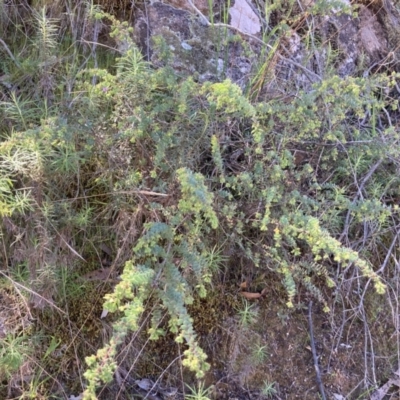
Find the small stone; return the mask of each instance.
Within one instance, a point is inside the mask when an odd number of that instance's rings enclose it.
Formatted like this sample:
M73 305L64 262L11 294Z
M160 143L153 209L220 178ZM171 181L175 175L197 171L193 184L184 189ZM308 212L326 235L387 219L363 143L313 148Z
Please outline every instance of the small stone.
M191 46L187 43L186 42L182 42L181 44L182 48L185 48L183 49L190 51L188 50L192 50L192 46Z
M135 383L140 389L147 391L151 390L154 386L154 382L150 379L144 378L140 380L136 380Z

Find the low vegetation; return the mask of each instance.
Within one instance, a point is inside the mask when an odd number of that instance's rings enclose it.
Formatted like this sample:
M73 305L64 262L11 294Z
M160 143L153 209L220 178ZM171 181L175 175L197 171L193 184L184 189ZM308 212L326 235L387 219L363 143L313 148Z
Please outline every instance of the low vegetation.
M153 377L152 389L166 399L165 382L188 399L224 398L222 394L211 388L221 380L209 378L226 361L235 380L240 374L240 341L254 346L246 351L253 369L268 362L271 345L264 333L267 308L274 311L274 324L297 320L310 300L319 306L319 318L329 322L337 349L349 329L363 329L362 349L357 355L365 376L346 393L354 399L384 383L398 362L398 299L399 291L398 238L400 189L399 78L396 62L364 72L362 64L352 75L339 76L334 63L340 56L318 37L312 23L331 10L331 5L317 3L311 13L301 12L283 1L268 15L259 1L255 3L266 23L264 37L266 61L260 59L244 89L228 79L204 82L178 73L171 67L165 45L165 65L156 67L146 60L133 40L132 31L110 4L96 5L90 1L0 2L0 129L1 305L0 316L0 369L2 398L130 399L135 395L145 397L142 378ZM280 90L267 90L278 78L272 72L281 48L278 44L288 38L289 25L298 26L300 16L309 22L298 29L309 59L326 51L324 72L307 85L298 84L298 74L280 82ZM241 384L261 398L274 398L283 389L278 376L258 375L256 380ZM209 343L227 340L234 353ZM229 37L244 42L252 39L232 31Z

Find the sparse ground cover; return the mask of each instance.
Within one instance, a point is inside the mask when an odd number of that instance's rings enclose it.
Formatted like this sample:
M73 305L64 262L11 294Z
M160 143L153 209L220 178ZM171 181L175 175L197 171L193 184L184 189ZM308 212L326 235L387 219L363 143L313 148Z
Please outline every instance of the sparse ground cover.
M0 399L269 399L398 399L399 337L399 105L399 9L392 2L366 4L322 3L247 3L204 2L170 3L66 1L0 2L0 215L1 219L0 286ZM251 21L245 26L237 15L238 10Z

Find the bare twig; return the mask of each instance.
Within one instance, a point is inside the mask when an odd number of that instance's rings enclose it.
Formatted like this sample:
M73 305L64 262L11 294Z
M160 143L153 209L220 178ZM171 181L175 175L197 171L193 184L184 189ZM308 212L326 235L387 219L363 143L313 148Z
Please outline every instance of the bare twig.
M358 199L363 197L362 192L367 182L371 177L378 167L382 164L383 160L383 158L381 158L373 165L372 166L368 172L359 185L358 184L357 180L355 178L355 183L358 187L358 189L357 193L352 202L352 207L358 200ZM350 227L351 217L351 208L350 206L346 216L345 222L345 226L341 235L338 241L342 241L343 238L347 236Z
M17 291L17 287L18 287L32 294L33 294L53 307L58 311L63 314L66 315L66 313L58 307L51 301L47 299L31 289L17 282L11 278L6 274L0 270L0 274L12 282L16 289Z
M400 369L394 373L398 376L396 378L392 378L388 380L388 382L374 392L371 397L371 400L381 400L386 396L388 391L390 390L393 385L400 387L400 376L399 378L400 373Z
M164 197L169 197L169 194L160 193L151 191L143 190L130 190L126 191L116 191L101 193L103 194L88 195L77 197L70 199L70 201L74 201L78 200L83 199L98 197L106 195L113 195L126 194L151 196ZM65 200L63 200L55 200L55 202L61 202Z
M14 56L5 42L0 38L0 42L3 46L9 56L19 69L21 67L20 63L18 61Z
M376 273L378 274L383 273L388 263L390 257L395 246L395 244L399 237L399 233L398 229L387 252L385 259L380 268Z
M317 356L315 344L313 332L312 313L312 301L310 301L308 309L308 317L310 336L310 340L313 358L315 371L316 371L316 378L318 386L321 396L322 400L326 400L326 398L322 381L319 367L318 362L318 356Z
M174 363L180 359L181 359L181 355L178 355L175 359L171 361L169 365L165 368L158 378L154 383L152 388L150 389L146 395L143 400L145 400L149 398L149 396L153 391L154 390L158 390L159 383L164 375Z

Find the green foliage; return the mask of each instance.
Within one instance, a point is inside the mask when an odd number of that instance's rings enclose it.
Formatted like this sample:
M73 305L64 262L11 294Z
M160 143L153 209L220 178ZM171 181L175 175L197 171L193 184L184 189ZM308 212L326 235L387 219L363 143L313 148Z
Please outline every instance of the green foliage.
M211 392L212 388L205 388L204 386L204 382L200 382L197 389L193 387L187 385L187 386L191 393L185 395L185 400L210 400Z
M247 300L243 300L243 307L241 307L236 310L237 312L240 326L244 327L248 327L256 322L258 315L258 311L255 304L250 304Z
M192 324L192 319L188 314L185 305L191 303L192 296L190 286L173 261L176 257L182 258L182 268L186 264L190 264L200 284L200 293L205 291L201 278L206 265L206 259L201 253L201 246L197 236L204 228L207 232L210 227L216 229L218 222L217 218L211 207L212 198L204 184L201 174L192 174L188 169L182 169L177 171L178 180L181 185L182 196L177 205L176 215L170 215L170 224L158 222L152 222L145 225L146 232L139 240L134 249L134 259L126 264L121 275L121 282L116 286L113 294L106 295L105 309L111 312L121 311L124 315L115 326L118 341L115 337L108 347L98 352L97 356L87 359L89 369L85 375L89 382L87 392L94 394L94 389L102 379L105 383L111 378L114 365L109 362L115 355L116 347L129 330L135 332L138 328L138 321L144 309L143 304L150 292L149 287L151 279L157 274L152 286L158 286L157 295L170 314L170 329L177 334L177 342L186 342L188 349L184 351L183 365L196 372L197 376L201 377L208 368L206 356L197 343L195 334ZM188 234L185 238L179 233L178 228L188 228ZM157 327L153 326L150 331L154 339L158 335ZM145 263L135 265L133 261ZM108 366L103 370L99 365ZM208 223L202 221L203 215ZM189 233L197 235L192 238Z
M58 43L57 39L58 35L56 21L47 18L46 13L46 9L43 7L41 11L35 13L35 17L37 25L37 41L36 41L39 53L39 58L42 63L46 63L53 54Z
M12 375L23 363L31 353L32 351L31 347L28 344L25 336L21 335L22 336L7 335L6 337L0 340L0 375L4 379Z
M216 108L216 110L222 110L226 113L241 116L251 117L251 116L255 115L255 109L247 99L243 96L240 87L228 80L223 81L225 82L217 83L205 83L202 91L207 97L207 99L211 108Z
M205 353L200 347L188 308L195 296L206 297L208 285L213 283L214 275L238 258L254 264L259 273L273 273L280 278L288 307L293 307L298 294L306 293L316 298L328 312L331 300L326 294L343 278L335 271L352 267L360 270L365 286L372 280L378 293L383 293L386 287L375 270L381 257L358 245L363 239L379 246L396 232L399 207L393 204L399 197L399 136L387 115L399 105L389 95L399 78L397 74L341 78L335 75L324 77L309 90L299 90L287 100L251 101L239 86L229 81L200 83L190 78L181 78L168 66L156 69L146 62L130 37L130 27L90 6L85 13L86 23L94 24L105 18L110 23L114 40L123 50L110 68L78 44L64 57L64 45L58 32L58 22L48 18L44 9L34 15L35 35L26 39L31 46L15 46L15 60L2 61L2 68L9 71L13 89L4 98L0 105L5 122L0 143L0 216L8 223L1 236L8 253L3 260L16 275L24 258L32 285L38 290L41 276L51 283L61 274L63 291L74 287L65 266L78 272L102 259L99 248L107 241L118 252L107 251L107 256L115 259L116 270L123 270L113 292L106 295L104 308L116 317L112 338L108 344L87 359L85 399L96 399L96 388L112 379L117 365L118 350L129 333L139 330L149 302L155 305L148 332L155 341L169 329L184 349L182 364L201 378L209 367ZM15 338L6 338L3 348L4 369L12 373L22 364L24 350ZM240 325L249 327L257 316L256 308L246 301L238 311ZM206 399L209 393L200 385L187 399ZM276 393L273 383L266 382L263 395L268 397ZM253 356L262 362L266 351L261 345ZM236 285L242 272L232 267ZM304 163L296 158L297 152L306 155ZM319 2L313 12L319 13L324 4ZM161 314L166 314L168 321L162 326Z
M194 174L190 171L186 169L180 169L176 171L178 179L181 185L182 195L182 199L179 201L178 206L179 211L183 213L194 213L196 219L195 224L200 226L203 214L213 229L218 228L218 219L216 214L212 207L213 203L213 196L208 192L204 182L204 177L200 174Z
M265 345L261 345L257 342L251 352L251 359L255 366L262 366L268 357L267 351L267 346Z
M274 386L275 386L275 382L272 382L264 381L264 384L261 390L261 394L266 397L269 398L270 398L277 394L277 391Z
M86 358L86 362L89 368L84 375L88 382L88 384L83 396L84 399L96 399L95 391L101 382L108 383L112 378L116 367L115 358L118 345L120 345L129 331L136 331L138 328L138 322L144 310L144 302L148 296L149 286L155 272L142 266L135 267L130 260L125 265L124 270L121 276L121 281L116 287L113 294L106 295L104 307L108 311L113 312L120 311L123 315L114 326L114 333L108 345L102 349L98 350L97 354ZM129 302L123 302L126 298Z

